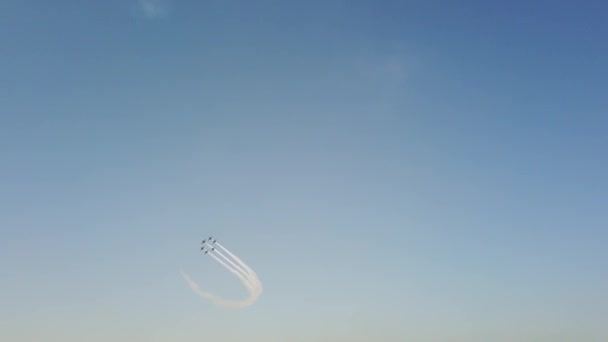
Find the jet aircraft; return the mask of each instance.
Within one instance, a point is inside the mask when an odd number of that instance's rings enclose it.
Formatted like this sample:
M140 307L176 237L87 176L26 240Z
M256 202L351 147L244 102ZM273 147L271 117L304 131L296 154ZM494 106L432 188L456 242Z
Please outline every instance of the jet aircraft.
M200 243L205 244L208 240L208 243L216 243L217 239L212 239L214 238L210 236L208 239L201 240L203 241Z

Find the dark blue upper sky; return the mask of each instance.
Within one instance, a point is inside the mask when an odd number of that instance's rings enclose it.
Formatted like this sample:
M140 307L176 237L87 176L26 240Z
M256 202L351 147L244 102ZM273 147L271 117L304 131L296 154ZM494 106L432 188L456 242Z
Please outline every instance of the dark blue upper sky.
M608 96L608 5L602 1L252 1L226 0L5 1L0 5L0 265L5 296L0 299L0 339L14 341L192 341L203 336L228 341L341 341L606 341L608 245ZM254 306L238 312L219 309L192 294L178 272L186 269L202 287L230 298L244 295L237 279L197 252L200 238L213 233L252 265L264 285L265 293Z

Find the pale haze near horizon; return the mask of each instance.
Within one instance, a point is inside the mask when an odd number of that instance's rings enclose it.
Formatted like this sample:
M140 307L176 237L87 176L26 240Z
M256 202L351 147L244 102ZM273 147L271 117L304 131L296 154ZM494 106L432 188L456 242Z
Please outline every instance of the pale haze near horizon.
M0 340L7 341L377 341L608 341L608 248L608 153L608 65L608 6L603 2L550 2L328 1L150 0L82 2L9 0L2 3L0 14L0 208ZM193 294L179 274L184 269L205 289L234 300L247 296L238 279L198 251L200 239L213 234L254 268L265 288L257 303L240 311L219 308Z

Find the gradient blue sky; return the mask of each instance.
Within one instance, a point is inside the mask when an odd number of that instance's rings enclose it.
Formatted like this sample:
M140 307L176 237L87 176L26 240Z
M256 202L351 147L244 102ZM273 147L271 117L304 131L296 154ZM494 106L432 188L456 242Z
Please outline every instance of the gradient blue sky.
M44 1L4 0L0 6L0 340L7 341L255 341L540 341L608 341L608 287L608 6L605 1L255 1L233 0L169 1ZM221 309L193 295L180 276L180 268L191 274L204 288L233 299L246 296L238 280L197 250L201 237L214 234L256 270L266 290L256 305L240 311Z

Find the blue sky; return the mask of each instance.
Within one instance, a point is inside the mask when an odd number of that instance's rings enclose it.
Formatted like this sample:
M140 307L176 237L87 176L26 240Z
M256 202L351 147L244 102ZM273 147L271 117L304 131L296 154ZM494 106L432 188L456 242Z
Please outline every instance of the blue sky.
M77 2L7 0L0 9L0 253L0 340L14 341L198 341L202 338L232 341L607 341L608 215L608 100L607 5L601 1L508 1L316 1L164 0ZM247 295L236 278L197 251L201 238L212 233L256 270L266 290L257 303L243 310L221 309L193 295L178 272L185 269L202 287L231 299Z

